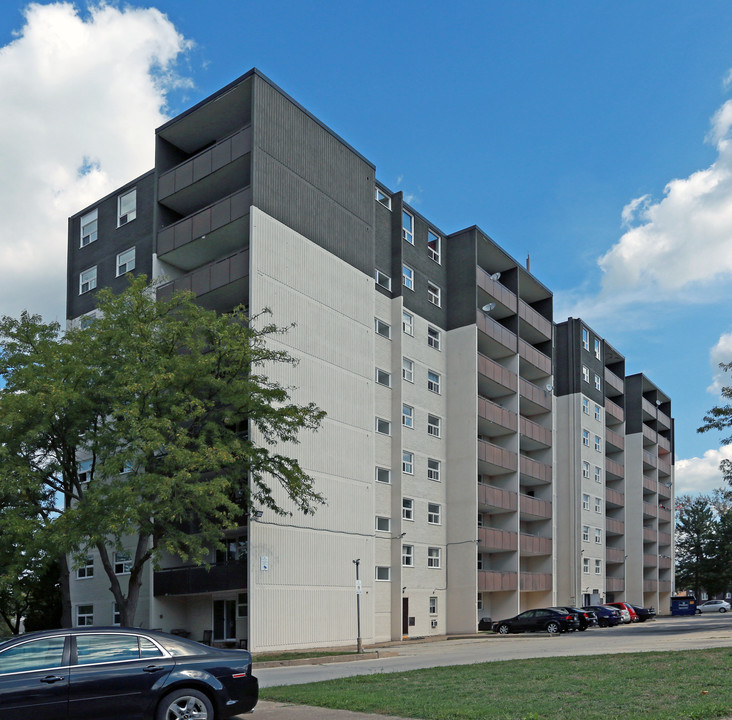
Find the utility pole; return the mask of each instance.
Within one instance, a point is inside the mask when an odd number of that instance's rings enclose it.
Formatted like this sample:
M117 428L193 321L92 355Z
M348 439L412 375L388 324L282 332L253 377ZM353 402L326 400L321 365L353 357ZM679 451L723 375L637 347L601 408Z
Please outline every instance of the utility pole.
M361 633L360 608L361 582L359 578L359 569L360 559L352 560L355 565L356 581L357 618L357 653L363 653Z

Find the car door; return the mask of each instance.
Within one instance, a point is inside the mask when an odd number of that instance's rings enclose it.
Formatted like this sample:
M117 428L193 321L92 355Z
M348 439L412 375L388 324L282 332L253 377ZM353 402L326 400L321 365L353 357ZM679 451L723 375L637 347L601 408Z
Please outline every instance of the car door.
M68 717L67 710L69 679L69 636L62 635L36 639L11 646L0 653L0 719L5 720L64 720Z
M142 716L155 697L154 685L160 686L174 665L173 659L166 655L148 638L130 633L81 633L73 636L69 690L69 718L75 720L127 720Z
M535 629L535 619L536 611L530 610L517 615L514 627L516 631L521 632L531 631Z

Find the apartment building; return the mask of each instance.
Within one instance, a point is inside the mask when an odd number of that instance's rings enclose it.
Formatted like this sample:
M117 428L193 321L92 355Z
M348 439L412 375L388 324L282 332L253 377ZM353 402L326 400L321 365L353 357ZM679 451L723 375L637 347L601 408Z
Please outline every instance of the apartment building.
M254 69L157 129L154 169L73 216L69 221L67 322L82 324L93 316L95 290L102 286L123 287L129 271L163 279L158 296L190 289L202 305L223 312L242 302L253 314L270 307L275 323L296 327L274 340L299 360L297 367L271 367L271 377L293 387L295 402L315 402L329 414L318 433L304 436L300 445L275 448L297 457L328 502L313 515L279 517L265 510L212 549L209 568L187 566L171 556L157 569L147 568L137 621L145 626L185 630L198 640L210 631L214 642L243 643L257 650L354 644L357 635L355 561L359 561L361 632L364 642L474 631L481 616L503 617L556 601L557 558L553 415L552 292L476 226L448 234L375 178L376 167L258 71ZM107 624L117 620L97 559L92 553L71 584L76 623ZM120 552L115 565L124 576L126 556Z
M563 468L556 481L556 562L555 583L558 602L577 604L626 601L666 611L669 606L673 576L673 427L670 398L642 374L625 375L625 358L582 320L571 318L556 326L556 374L555 449L557 466Z

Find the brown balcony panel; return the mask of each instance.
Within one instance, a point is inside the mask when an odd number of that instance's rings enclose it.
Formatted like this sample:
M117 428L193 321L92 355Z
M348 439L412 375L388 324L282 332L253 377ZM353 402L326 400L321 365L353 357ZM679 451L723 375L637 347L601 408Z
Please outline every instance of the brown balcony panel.
M478 591L483 592L513 591L517 590L518 582L517 572L506 572L478 570Z
M643 580L643 592L653 592L658 590L658 580Z
M623 562L625 558L625 553L623 549L606 547L606 562L609 563L618 564Z
M647 502L643 502L643 517L650 518L657 517L658 513L658 507L653 503Z
M657 539L657 531L653 528L643 528L643 540L648 541L655 542Z
M605 367L604 374L605 383L616 390L623 395L624 392L624 380L616 375L612 371Z
M659 454L663 453L665 454L670 452L670 441L666 438L659 434L657 434L657 440L659 448Z
M658 482L654 478L650 478L644 475L643 478L643 487L653 492L656 492L658 487Z
M512 392L516 392L518 384L518 379L516 374L498 364L493 360L478 352L478 374L488 379Z
M520 475L545 483L551 483L552 479L552 469L551 465L537 461L522 455L520 458Z
M624 578L620 578L606 577L606 590L613 592L619 592L624 591L625 585Z
M661 569L667 569L671 568L672 564L672 559L669 557L658 557L658 567Z
M518 534L514 532L505 531L493 528L484 528L478 528L479 538L479 546L484 549L494 552L505 551L514 551L518 549Z
M606 533L609 535L623 535L625 531L625 525L623 521L614 519L612 518L606 517L605 524L606 522Z
M548 519L552 517L552 506L551 502L539 499L525 494L520 494L520 508L522 517L529 516L535 519Z
M641 407L643 412L649 417L644 419L656 419L657 415L657 409L655 405L643 397L641 400Z
M154 571L154 596L175 595L183 595L245 589L247 585L247 561L233 561L225 563L218 563L208 566L186 566Z
M670 462L668 462L659 457L658 460L658 466L659 474L665 476L670 476L671 472L671 466Z
M606 504L610 506L620 507L624 507L625 501L624 493L618 491L610 488L606 486L605 490L605 494Z
M643 554L643 563L644 567L657 567L658 563L658 559L656 555L652 554Z
M670 509L662 506L658 506L657 511L657 516L660 521L671 522L672 516Z
M613 449L620 451L624 450L624 437L618 433L615 432L609 428L606 428L605 436L606 440L606 448L612 453ZM612 446L612 448L607 447L608 446Z
M532 365L537 368L546 375L551 375L551 358L535 348L525 341L519 338L518 343L519 354L521 358Z
M517 298L515 294L499 282L492 279L488 273L478 266L477 271L477 282L478 286L487 292L492 298L506 307L513 313L517 313Z
M498 471L502 470L515 471L518 467L518 457L516 453L507 450L487 441L478 440L478 459L498 468Z
M646 425L644 423L642 426L642 431L644 438L655 444L658 438L657 432Z
M536 556L551 555L552 551L552 538L542 537L526 533L520 533L520 551L523 556Z
M517 351L517 338L515 334L503 326L495 320L479 310L476 315L476 323L479 330L510 352L515 354Z
M487 421L514 432L518 430L518 419L516 413L506 409L484 397L478 396L478 416Z
M524 405L523 401L527 401L531 404L538 407L535 409L542 410L551 411L552 407L552 396L551 392L537 386L524 378L519 378L519 393L522 400L522 413L524 410Z
M618 405L612 401L606 398L605 400L606 420L608 416L620 422L624 422L624 412L622 408Z
M552 339L552 326L550 321L545 318L524 301L519 299L519 317L542 335L547 341Z
M643 461L644 465L654 469L657 467L658 460L655 454L645 450L643 450Z
M552 577L551 573L521 572L520 575L520 590L523 592L550 591L552 588Z
M671 487L664 482L663 481L659 481L657 486L657 490L659 497L669 500L671 497Z
M617 478L624 478L625 474L625 469L623 465L611 459L606 457L605 460L605 464L606 472L611 475Z
M520 419L520 434L525 437L539 444L547 447L551 447L552 441L552 433L551 429L542 426L522 416Z
M670 533L663 532L659 531L658 534L658 540L659 546L671 546L672 537Z
M662 580L658 580L658 591L661 592L670 592L671 590L671 581Z
M671 420L669 416L657 409L657 415L658 423L666 429L671 429Z
M518 493L483 484L478 484L478 500L479 506L485 506L507 511L516 511L518 506Z

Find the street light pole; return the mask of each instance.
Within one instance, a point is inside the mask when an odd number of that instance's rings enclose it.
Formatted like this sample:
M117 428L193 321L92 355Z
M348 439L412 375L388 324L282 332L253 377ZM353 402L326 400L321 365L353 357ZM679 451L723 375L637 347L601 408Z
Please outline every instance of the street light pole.
M361 585L359 577L359 570L360 558L352 561L355 565L356 581L357 618L357 653L363 653L362 644L361 632L360 611L360 603Z

